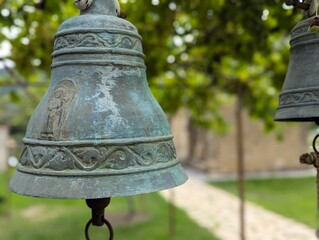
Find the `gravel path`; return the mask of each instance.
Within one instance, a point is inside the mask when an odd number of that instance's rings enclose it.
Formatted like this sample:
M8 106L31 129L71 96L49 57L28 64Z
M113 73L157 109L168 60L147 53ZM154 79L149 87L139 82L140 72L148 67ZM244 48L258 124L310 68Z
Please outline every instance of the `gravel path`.
M238 217L239 202L238 198L220 189L211 186L190 176L188 181L183 185L172 190L161 191L161 195L168 201L172 200L170 196L174 195L174 204L185 211L189 216L201 226L209 230L222 240L239 240L239 215ZM271 212L251 203L246 203L246 240L316 240L315 231L305 225Z

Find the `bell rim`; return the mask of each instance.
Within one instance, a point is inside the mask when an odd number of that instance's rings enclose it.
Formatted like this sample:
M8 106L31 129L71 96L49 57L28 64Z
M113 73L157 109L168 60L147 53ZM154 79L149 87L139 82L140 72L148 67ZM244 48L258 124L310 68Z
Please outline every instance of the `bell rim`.
M9 184L10 190L18 194L35 197L58 199L92 199L110 197L115 197L130 196L155 192L179 186L186 182L188 178L180 163L179 162L172 166L161 169L155 169L149 173L141 172L132 174L96 177L96 176L89 177L75 176L77 177L67 176L43 176L16 171Z
M23 138L23 142L24 144L33 145L54 146L62 146L87 145L89 144L94 146L105 145L111 145L115 144L119 145L134 144L145 143L149 143L165 141L169 141L173 139L173 135L168 135L164 136L160 136L140 137L129 138L107 139L97 139L75 140L58 140L54 141L41 139L34 139L26 137Z
M313 104L305 105L298 105L286 107L278 107L278 108L274 117L274 121L281 122L317 122L319 119L319 103L315 103L317 104L311 103Z

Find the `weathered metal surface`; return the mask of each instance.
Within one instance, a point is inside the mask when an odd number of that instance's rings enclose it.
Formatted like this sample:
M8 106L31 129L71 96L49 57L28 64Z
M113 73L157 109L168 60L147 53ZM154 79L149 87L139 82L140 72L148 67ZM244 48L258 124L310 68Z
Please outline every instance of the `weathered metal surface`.
M318 32L309 31L310 24L313 22L314 16L297 24L292 31L292 37L290 42L291 48L291 54L288 69L279 100L279 106L276 113L275 118L276 121L317 121L319 116L319 81L318 77L319 71L319 63L318 59L319 53L319 41Z
M17 170L10 184L11 189L15 192L26 195L54 198L79 198L84 199L131 195L156 191L176 186L185 182L187 178L176 157L175 149L166 116L152 95L147 84L141 38L132 24L116 16L114 0L94 0L89 8L82 11L80 16L65 21L59 29L55 37L52 58L52 70L51 83L47 92L32 115L24 140L24 147Z

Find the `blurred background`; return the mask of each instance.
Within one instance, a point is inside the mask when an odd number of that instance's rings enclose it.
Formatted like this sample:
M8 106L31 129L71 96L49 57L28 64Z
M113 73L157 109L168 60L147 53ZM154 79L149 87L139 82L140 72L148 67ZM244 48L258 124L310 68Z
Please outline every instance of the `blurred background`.
M169 118L179 159L187 170L190 177L189 184L177 189L164 192L126 198L114 198L106 213L115 227L116 239L224 239L228 240L243 239L261 240L266 239L315 239L313 229L316 225L316 200L315 171L310 167L301 166L298 159L301 154L309 151L311 140L316 132L315 125L275 123L273 118L278 102L278 98L288 65L290 31L297 22L303 19L301 12L285 4L282 0L120 0L121 6L127 17L138 29L143 41L149 87ZM83 201L36 199L10 193L7 186L22 149L22 141L29 118L48 87L50 80L50 67L54 35L62 21L79 14L72 0L49 1L41 0L0 0L0 239L84 239L84 227L91 214ZM262 229L274 222L268 218L252 229L248 215L245 225L241 216L238 194L243 201L245 195L249 205L253 202L280 219L293 219L304 234L283 235L291 226L291 222L276 229L266 231L268 235L262 235ZM93 228L92 233L95 239L105 239L104 229ZM213 192L217 199L200 197L199 189L203 192ZM205 206L201 216L193 215L199 205ZM224 216L220 209L229 209L230 215ZM215 211L209 206L219 206ZM212 215L205 216L205 209ZM192 198L184 195L185 190ZM201 222L206 219L207 224Z

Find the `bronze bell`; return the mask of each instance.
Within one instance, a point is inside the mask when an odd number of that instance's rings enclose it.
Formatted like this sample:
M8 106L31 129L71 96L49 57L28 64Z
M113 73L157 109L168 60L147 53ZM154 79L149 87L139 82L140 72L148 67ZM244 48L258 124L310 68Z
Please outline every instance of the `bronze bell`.
M23 141L25 145L15 174L10 183L11 190L19 194L49 198L86 199L106 198L116 196L125 196L151 192L174 187L184 183L187 178L177 158L167 118L150 91L147 82L140 35L132 24L117 16L116 2L112 0L79 1L76 3L90 3L86 6L81 6L81 15L63 22L54 38L54 51L52 55L52 70L51 83L47 92L32 115Z
M291 33L292 37L290 42L291 48L290 50L291 54L288 69L282 90L282 92L279 97L279 106L276 113L275 118L276 121L311 121L318 122L319 114L319 63L318 59L319 53L319 35L318 27L319 23L317 17L312 17L298 23L293 29Z
M291 54L288 69L281 93L279 97L279 105L274 119L278 121L315 122L319 126L319 63L318 59L319 53L319 20L318 16L314 16L302 21L295 26L291 33L290 50ZM312 141L313 152L302 154L299 158L300 163L314 166L317 170L317 189L319 189L319 151L316 142L319 137L318 133ZM304 10L308 11L307 14L314 14L318 15L318 2L316 1L301 2L297 1L289 1L289 2L297 5L297 3L302 4ZM319 217L319 193L317 190L317 207L317 214ZM317 238L319 238L319 228L317 228L316 233Z

